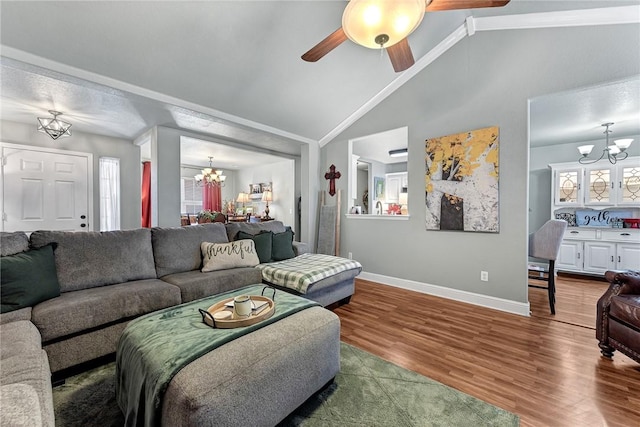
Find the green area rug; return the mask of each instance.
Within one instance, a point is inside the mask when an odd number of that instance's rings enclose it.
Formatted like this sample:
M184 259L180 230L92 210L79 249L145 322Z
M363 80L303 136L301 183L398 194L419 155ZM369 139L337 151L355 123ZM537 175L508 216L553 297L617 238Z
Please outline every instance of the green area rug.
M341 370L333 384L319 394L312 397L279 425L284 426L432 426L519 426L519 418L515 415L411 371L407 370L345 343L341 343ZM53 389L56 425L62 427L123 426L123 417L115 400L115 362L67 379L66 383Z

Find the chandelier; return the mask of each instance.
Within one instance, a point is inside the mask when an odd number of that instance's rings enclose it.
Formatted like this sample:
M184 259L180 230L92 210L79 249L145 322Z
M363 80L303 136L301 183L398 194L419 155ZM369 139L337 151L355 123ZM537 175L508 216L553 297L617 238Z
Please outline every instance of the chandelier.
M226 176L221 174L224 172L221 170L214 170L212 167L212 161L213 157L209 155L209 167L201 170L201 173L194 176L195 181L199 185L214 185L220 187L224 187L226 178Z
M63 136L71 136L71 133L69 129L72 125L70 123L63 121L56 117L63 114L57 111L52 110L48 110L49 113L53 115L53 117L46 117L37 119L39 124L37 130L44 133L48 134L53 140L57 140L59 138Z
M606 128L603 133L606 135L606 144L599 158L595 159L591 159L587 157L591 152L595 145L583 145L578 147L578 151L583 156L579 159L579 163L584 164L592 164L606 157L611 164L614 164L618 161L624 160L628 157L628 153L625 151L632 143L633 139L628 138L615 140L613 144L609 144L609 135L612 131L608 128L613 125L613 121L600 125Z

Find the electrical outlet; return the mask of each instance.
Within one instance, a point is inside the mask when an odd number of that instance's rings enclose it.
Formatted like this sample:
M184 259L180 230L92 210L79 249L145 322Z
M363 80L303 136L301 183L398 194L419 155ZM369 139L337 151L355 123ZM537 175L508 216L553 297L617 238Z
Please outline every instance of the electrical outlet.
M348 258L351 259L352 259L352 252L348 252Z
M489 280L488 272L486 271L481 271L480 278L481 281L485 281L485 282Z

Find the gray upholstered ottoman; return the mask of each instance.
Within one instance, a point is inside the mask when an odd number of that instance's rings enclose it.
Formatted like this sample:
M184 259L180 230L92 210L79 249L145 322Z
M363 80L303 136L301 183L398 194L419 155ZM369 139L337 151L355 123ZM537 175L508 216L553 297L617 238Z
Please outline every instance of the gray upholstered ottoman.
M335 314L321 307L311 307L234 340L204 355L179 371L169 384L163 399L161 422L163 426L272 426L278 423L331 380L339 372L340 321Z

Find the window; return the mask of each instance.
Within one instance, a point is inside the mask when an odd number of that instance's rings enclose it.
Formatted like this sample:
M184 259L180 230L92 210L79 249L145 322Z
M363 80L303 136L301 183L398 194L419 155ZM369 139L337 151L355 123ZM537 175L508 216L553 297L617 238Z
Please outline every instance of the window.
M105 231L120 230L120 174L119 159L103 157L99 159L100 202L100 230Z
M181 213L186 214L196 214L202 210L203 203L202 202L202 188L198 186L193 178L181 178Z

